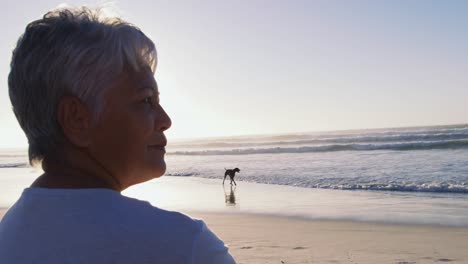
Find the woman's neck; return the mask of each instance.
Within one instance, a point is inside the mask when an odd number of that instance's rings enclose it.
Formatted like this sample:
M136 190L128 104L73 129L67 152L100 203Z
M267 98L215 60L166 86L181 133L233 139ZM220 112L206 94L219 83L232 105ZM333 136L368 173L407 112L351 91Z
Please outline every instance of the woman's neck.
M53 158L49 157L44 159L42 165L44 173L35 180L31 186L31 187L54 188L76 189L80 188L105 188L114 190L120 192L124 189L118 179L105 169L96 161L81 151L77 150L72 153L69 152L63 155L60 155L60 158Z

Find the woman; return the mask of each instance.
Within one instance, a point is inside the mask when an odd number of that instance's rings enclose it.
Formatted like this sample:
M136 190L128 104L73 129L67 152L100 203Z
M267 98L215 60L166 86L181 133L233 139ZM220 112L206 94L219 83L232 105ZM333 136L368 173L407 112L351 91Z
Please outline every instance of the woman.
M99 11L82 7L60 9L45 14L43 18L29 24L14 50L9 78L9 92L14 112L28 139L30 163L41 162L44 172L8 211L0 224L0 263L235 263L225 246L201 221L192 219L182 214L158 209L146 202L122 196L120 192L128 187L163 175L166 167L164 159L166 142L164 133L171 125L171 120L159 103L159 91L153 75L156 67L156 53L154 43L136 27L117 18L104 18Z

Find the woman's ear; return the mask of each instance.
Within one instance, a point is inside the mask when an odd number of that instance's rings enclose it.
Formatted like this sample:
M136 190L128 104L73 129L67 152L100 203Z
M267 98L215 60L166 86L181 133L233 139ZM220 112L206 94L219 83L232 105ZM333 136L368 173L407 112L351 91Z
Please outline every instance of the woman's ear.
M78 98L74 96L65 96L60 100L57 111L57 115L58 121L62 129L63 133L70 143L78 147L88 147L91 141L90 138L90 132L92 121L92 115L87 106Z

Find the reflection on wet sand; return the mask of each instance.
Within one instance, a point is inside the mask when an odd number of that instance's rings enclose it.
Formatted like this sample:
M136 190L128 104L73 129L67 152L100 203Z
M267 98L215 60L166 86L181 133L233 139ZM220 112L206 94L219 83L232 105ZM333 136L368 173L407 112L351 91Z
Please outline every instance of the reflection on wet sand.
M227 206L236 206L236 200L235 191L237 186L230 185L230 189L229 193L227 192L225 187L223 186L225 197L225 202Z

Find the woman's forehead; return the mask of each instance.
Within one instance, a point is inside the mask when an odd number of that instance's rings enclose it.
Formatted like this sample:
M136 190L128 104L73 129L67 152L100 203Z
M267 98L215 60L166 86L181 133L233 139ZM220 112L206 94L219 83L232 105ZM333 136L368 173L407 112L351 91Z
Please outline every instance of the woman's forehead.
M140 92L145 89L151 89L158 92L158 87L152 71L143 70L138 72L134 71L127 71L122 73L116 81L116 85L114 85L113 90L125 90L128 92Z

